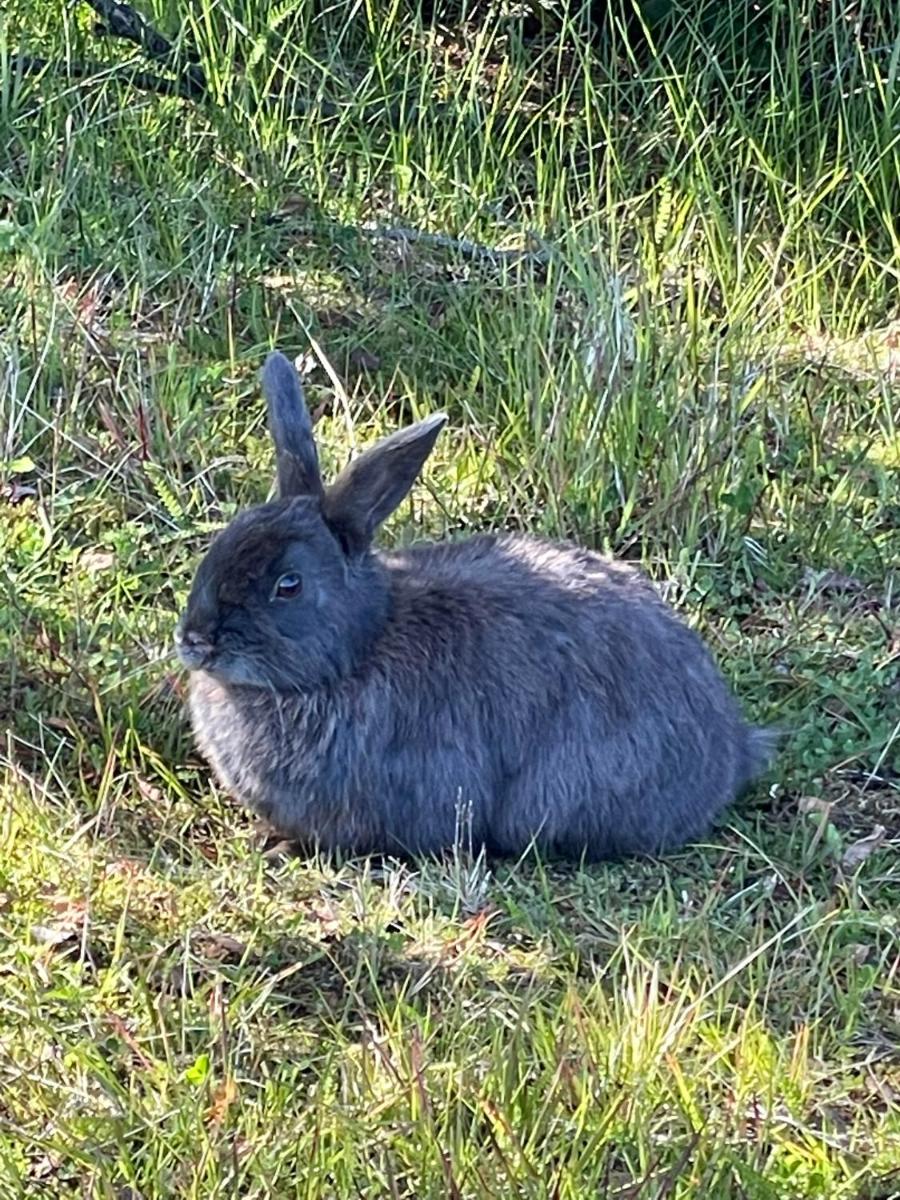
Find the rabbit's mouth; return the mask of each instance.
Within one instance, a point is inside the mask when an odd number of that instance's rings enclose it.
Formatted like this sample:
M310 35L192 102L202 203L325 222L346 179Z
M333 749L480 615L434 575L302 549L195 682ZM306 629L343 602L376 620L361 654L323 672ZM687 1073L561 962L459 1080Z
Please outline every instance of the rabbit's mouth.
M185 629L180 622L175 630L174 637L175 648L178 657L183 666L189 670L200 670L209 666L214 656L215 649L212 642L202 634L193 630Z
M203 633L186 627L180 621L174 633L175 651L180 662L189 672L208 675L225 684L238 686L271 687L272 683L267 672L262 671L242 653L237 653L220 642Z

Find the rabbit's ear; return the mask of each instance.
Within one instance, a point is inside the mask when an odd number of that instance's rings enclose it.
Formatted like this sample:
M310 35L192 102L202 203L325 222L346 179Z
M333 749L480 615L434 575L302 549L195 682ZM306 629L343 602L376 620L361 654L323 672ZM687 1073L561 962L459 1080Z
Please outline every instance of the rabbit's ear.
M298 374L289 359L277 351L269 354L262 370L262 389L267 402L269 426L276 450L276 464L279 496L286 497L306 495L321 499L323 491L312 427Z
M393 434L375 445L351 462L326 491L323 506L326 519L341 541L348 555L361 554L368 548L376 528L390 515L411 488L447 419L446 414L438 413Z

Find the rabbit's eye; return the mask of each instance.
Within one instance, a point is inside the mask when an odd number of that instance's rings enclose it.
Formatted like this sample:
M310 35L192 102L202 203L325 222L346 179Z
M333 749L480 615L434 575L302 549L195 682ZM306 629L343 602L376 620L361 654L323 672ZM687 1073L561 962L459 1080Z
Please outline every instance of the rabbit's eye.
M302 589L302 581L299 575L292 573L288 573L281 576L276 583L273 594L273 599L288 599L293 598L299 595Z

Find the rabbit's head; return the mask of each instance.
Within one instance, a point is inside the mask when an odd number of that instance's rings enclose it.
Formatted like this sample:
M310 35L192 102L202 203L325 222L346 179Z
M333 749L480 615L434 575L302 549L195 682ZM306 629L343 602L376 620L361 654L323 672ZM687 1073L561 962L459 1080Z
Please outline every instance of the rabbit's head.
M262 377L271 433L275 445L279 499L241 513L216 537L200 565L174 639L180 660L189 670L201 670L225 683L302 691L325 683L348 671L387 620L387 584L370 544L376 529L408 493L447 418L440 413L387 437L357 458L327 488L322 483L311 423L298 377L290 361L276 351L267 358Z

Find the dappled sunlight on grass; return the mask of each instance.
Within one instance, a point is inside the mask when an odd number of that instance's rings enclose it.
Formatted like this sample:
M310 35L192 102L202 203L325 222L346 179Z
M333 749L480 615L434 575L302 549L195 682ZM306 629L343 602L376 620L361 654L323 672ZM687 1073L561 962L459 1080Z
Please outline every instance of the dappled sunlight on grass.
M0 580L0 790L0 1190L5 1195L407 1197L894 1197L900 1156L900 731L897 272L899 98L883 8L866 0L850 22L826 5L757 7L751 32L726 34L726 5L684 18L655 48L588 43L568 19L528 40L515 13L470 11L430 26L405 7L200 3L141 6L172 35L183 21L212 89L196 104L50 73L0 83ZM440 408L451 417L421 484L384 531L385 544L506 527L571 538L642 562L711 647L751 716L783 726L786 744L770 775L703 842L665 860L598 865L475 862L463 852L427 863L305 861L276 843L217 788L190 743L170 634L210 533L271 490L272 466L256 372L272 343L301 359L326 472L379 434ZM0 20L0 51L113 61L121 47L90 40L87 15L13 0Z

